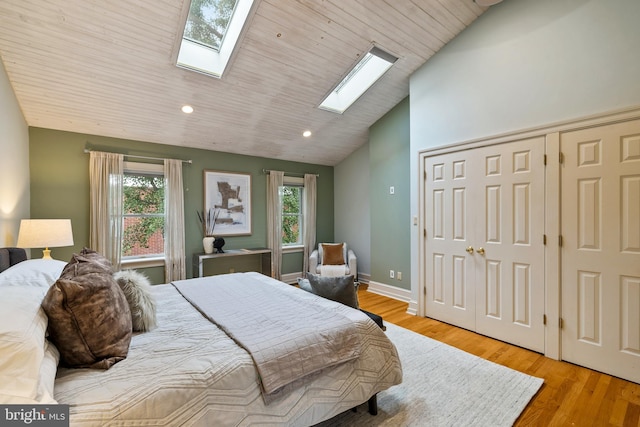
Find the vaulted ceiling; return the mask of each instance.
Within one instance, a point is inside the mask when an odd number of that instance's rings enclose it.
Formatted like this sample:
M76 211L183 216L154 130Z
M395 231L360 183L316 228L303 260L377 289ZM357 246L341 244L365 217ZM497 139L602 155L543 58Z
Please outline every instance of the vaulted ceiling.
M190 0L1 0L0 5L0 56L28 125L45 128L334 166L367 141L369 127L409 94L409 75L485 11L471 0L255 0L240 41L223 77L218 79L176 67L176 57ZM318 104L367 50L375 45L400 58L381 79L342 115L317 109ZM186 103L195 107L195 113L186 116L179 108ZM314 135L304 139L302 131L309 129Z

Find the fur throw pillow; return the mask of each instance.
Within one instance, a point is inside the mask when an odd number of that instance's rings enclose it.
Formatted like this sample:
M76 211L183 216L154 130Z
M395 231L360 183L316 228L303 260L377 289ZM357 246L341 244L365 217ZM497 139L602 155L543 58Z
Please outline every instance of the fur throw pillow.
M122 290L125 296L130 308L132 320L132 327L133 331L144 332L152 330L156 327L156 305L155 300L151 292L151 285L147 276L134 270L124 270L115 273L114 278Z

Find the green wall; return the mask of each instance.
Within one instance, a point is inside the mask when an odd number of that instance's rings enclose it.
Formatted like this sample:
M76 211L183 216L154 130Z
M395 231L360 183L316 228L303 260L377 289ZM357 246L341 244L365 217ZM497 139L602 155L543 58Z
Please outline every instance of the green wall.
M266 176L262 169L281 170L294 173L319 173L318 185L317 241L330 241L334 235L333 196L333 167L181 147L38 128L29 128L29 144L31 207L31 218L71 218L74 235L74 247L53 249L54 258L67 261L73 254L89 244L89 155L84 153L85 148L101 151L111 151L125 154L185 159L191 159L193 164L184 164L183 169L185 208L185 240L187 260L187 276L192 277L191 257L193 253L202 252L202 237L196 211L203 209L203 169L238 172L251 174L252 196L252 234L248 236L225 237L225 249L265 247L267 243L266 220ZM297 253L283 255L282 274L302 272L302 255ZM162 268L152 268L145 270L154 283L164 283Z
M410 240L410 172L409 155L410 143L409 98L407 97L372 126L369 131L370 182L371 250L371 280L405 289L411 289ZM390 278L390 269L396 273L395 278ZM394 194L390 194L390 186L394 186ZM402 279L398 280L398 272L402 272Z

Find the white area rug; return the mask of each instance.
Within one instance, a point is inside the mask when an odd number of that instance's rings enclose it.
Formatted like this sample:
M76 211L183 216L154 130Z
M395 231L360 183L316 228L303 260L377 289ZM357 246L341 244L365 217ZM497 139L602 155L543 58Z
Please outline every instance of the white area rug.
M368 413L366 403L358 407L357 413L348 411L318 425L324 427L351 426L427 426L431 427L448 426L511 426L543 383L542 379L530 376L483 359L387 322L387 334L397 347L403 367L403 383L378 394L378 415L373 416Z

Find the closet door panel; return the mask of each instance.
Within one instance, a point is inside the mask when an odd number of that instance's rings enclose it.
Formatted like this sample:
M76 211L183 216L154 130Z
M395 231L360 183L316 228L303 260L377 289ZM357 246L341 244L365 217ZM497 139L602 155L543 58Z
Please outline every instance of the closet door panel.
M474 155L481 158L485 167L475 180L480 187L479 192L485 194L483 204L476 209L480 227L475 246L477 293L476 331L480 333L540 352L544 352L544 241L544 139L540 137L480 148Z
M427 316L471 330L475 329L475 301L473 256L466 251L469 245L469 233L474 231L473 219L469 214L470 199L468 159L461 152L425 159L424 169L426 173L425 198L425 212L427 212L425 245L426 296L425 305Z
M596 127L561 134L560 145L565 160L561 172L562 211L561 225L564 244L561 251L562 315L564 326L562 333L562 359L640 383L640 120Z

